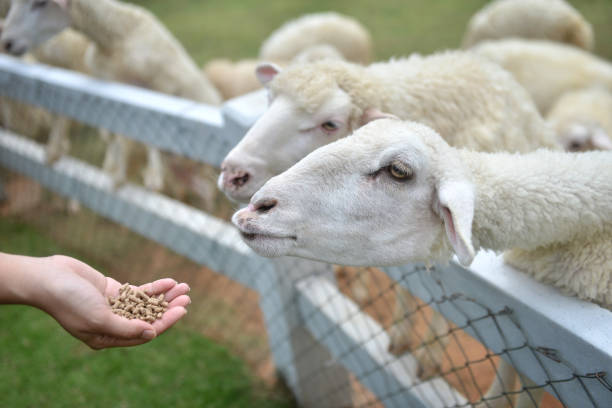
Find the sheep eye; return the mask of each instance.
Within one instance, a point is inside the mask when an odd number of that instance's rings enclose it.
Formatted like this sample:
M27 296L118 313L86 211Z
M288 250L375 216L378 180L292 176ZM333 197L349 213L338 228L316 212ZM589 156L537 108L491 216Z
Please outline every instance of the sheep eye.
M413 170L408 166L400 162L395 162L391 163L388 167L388 171L391 176L396 180L401 181L405 181L410 180L413 176Z
M46 6L48 4L48 0L38 0L34 2L32 6L32 9L42 8Z
M338 129L338 125L335 123L331 121L328 121L321 124L322 129L329 132L334 131Z

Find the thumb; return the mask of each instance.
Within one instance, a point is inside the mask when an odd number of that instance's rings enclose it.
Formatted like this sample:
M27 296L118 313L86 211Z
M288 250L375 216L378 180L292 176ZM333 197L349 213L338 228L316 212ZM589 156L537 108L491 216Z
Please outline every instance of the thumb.
M108 318L106 323L103 329L106 335L124 339L139 339L150 340L156 337L156 331L152 325L144 321L136 319L130 320L111 313Z

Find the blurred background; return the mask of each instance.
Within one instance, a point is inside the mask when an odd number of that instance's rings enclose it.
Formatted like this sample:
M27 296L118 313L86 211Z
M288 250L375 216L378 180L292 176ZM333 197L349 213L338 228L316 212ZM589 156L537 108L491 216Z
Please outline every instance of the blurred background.
M190 283L193 302L186 317L169 332L149 344L131 349L92 351L68 335L47 315L27 307L0 307L0 407L139 407L143 406L208 407L294 407L295 403L290 394L277 379L269 354L265 329L256 293L84 209L72 212L66 200L43 189L38 183L0 168L0 177L8 194L15 198L0 205L0 251L38 256L64 254L78 258L120 281L136 284L167 276ZM459 47L469 17L486 4L487 0L377 0L308 1L142 0L132 2L151 10L182 43L196 62L201 66L213 58L256 58L263 39L285 22L307 13L333 10L354 17L372 33L376 60ZM593 26L596 37L596 54L612 59L612 0L571 0L573 4ZM105 151L92 128L82 126L79 140L73 140L74 156L99 162ZM237 207L217 192L211 202L186 192L183 200L227 220ZM390 324L389 299L383 295L363 307L385 325ZM343 270L339 276L342 290L350 295L351 270ZM375 401L356 385L362 394L360 406L377 406ZM390 287L380 275L377 285ZM135 166L129 173L137 179L138 171ZM558 406L550 397L547 406ZM209 178L213 183L216 176L213 170ZM140 150L140 163L146 154Z

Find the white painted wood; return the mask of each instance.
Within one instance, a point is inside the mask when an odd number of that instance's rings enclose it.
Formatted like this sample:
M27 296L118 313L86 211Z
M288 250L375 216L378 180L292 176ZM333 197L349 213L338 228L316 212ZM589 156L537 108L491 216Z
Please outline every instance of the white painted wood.
M8 56L0 54L0 96L26 103L33 104L93 126L103 128L149 145L193 159L217 166L229 151L242 137L266 107L265 93L259 92L230 101L223 107L210 106L128 85L105 81L63 69L36 64L29 64Z
M340 293L336 287L320 277L311 277L299 283L300 307L307 326L319 342L326 345L332 355L343 364L388 407L445 407L466 404L465 398L446 383L443 379L437 378L423 382L416 375L417 363L409 353L399 359L388 352L389 338L384 329L370 317L360 311L357 305Z
M447 318L461 327L468 326L465 330L495 353L501 353L506 349L517 349L501 355L537 385L545 385L549 380L555 383L546 389L568 406L612 406L612 393L598 378L574 378L575 374L583 376L599 372L612 373L612 312L595 305L561 293L555 288L538 282L527 275L504 264L501 256L485 251L478 254L470 269L463 268L454 262L446 266L437 266L431 273L421 266L410 266L385 268L386 273L424 301L438 300L460 294L455 300L431 304ZM554 350L553 359L546 356L538 348ZM486 317L489 310L496 317ZM501 313L505 308L509 313Z
M333 286L334 277L331 265L294 258L281 258L274 261L274 268L267 270L259 281L260 305L265 317L271 350L278 368L294 391L300 405L307 408L332 408L353 406L352 399L352 389L349 374L345 367L334 360L327 348L307 330L306 321L309 317L303 315L298 306L298 281L315 276Z

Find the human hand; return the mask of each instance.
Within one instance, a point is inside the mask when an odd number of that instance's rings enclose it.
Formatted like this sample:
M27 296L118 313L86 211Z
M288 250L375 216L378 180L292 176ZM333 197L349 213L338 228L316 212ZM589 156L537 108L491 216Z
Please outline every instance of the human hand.
M150 324L141 320L129 320L112 312L107 300L109 296L117 296L121 284L117 281L105 276L88 265L73 258L62 256L55 256L47 258L39 258L43 272L39 286L39 292L32 304L44 310L56 319L68 332L94 349L101 349L109 347L117 347L134 346L148 342L169 328L187 313L185 308L191 301L187 294L190 290L188 285L168 278L141 285L139 288L149 295L157 295L163 293L168 304L168 309L161 318Z

